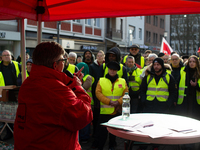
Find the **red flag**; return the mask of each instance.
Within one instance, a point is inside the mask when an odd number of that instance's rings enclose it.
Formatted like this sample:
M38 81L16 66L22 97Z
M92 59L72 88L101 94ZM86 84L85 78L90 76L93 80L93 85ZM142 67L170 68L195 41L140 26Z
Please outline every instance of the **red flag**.
M165 54L166 54L170 55L173 51L173 50L163 36L160 52L161 52Z

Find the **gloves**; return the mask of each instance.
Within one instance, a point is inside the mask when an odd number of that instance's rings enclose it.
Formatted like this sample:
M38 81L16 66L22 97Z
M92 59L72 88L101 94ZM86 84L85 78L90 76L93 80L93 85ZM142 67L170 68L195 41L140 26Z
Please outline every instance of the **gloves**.
M92 77L90 76L89 75L85 81L82 86L86 91L91 87L92 83Z

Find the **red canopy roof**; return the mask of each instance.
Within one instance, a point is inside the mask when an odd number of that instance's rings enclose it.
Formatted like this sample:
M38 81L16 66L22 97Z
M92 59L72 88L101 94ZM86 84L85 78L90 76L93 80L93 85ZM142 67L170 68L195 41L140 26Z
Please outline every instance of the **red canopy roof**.
M0 19L2 20L6 18L5 14L10 15L7 19L13 19L16 17L21 18L27 18L33 20L37 20L37 15L36 10L43 11L42 7L37 6L42 6L46 9L42 17L42 21L51 21L68 20L90 18L104 18L124 16L132 16L155 15L178 14L195 14L200 13L200 2L195 2L200 0L187 1L179 0L170 0L166 1L158 0L97 0L44 0L39 2L36 0L0 0ZM11 16L16 16L12 18Z

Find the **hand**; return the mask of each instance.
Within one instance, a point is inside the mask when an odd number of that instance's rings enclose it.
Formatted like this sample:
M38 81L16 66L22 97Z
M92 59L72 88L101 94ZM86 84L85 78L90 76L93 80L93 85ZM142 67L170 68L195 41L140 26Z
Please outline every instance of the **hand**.
M84 68L84 66L76 73L74 73L75 77L76 75L81 81L82 79L84 76L85 75L81 72Z
M72 89L76 86L81 86L82 84L82 83L78 77L74 76L73 77L72 81L71 79L72 83L67 86Z
M114 101L110 100L110 105L116 107L120 104L119 103L118 101Z
M196 78L194 83L192 80L190 82L191 86L195 87L197 84L197 80Z
M85 81L82 86L83 86L83 87L86 91L91 87L92 83L92 77L90 76L89 75Z

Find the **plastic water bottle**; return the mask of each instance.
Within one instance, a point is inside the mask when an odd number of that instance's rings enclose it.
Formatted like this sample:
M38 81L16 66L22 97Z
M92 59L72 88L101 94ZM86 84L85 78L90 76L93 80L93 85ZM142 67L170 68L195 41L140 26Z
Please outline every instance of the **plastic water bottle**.
M123 120L126 120L130 115L130 95L129 97L128 93L127 91L123 97L122 110L122 116Z

